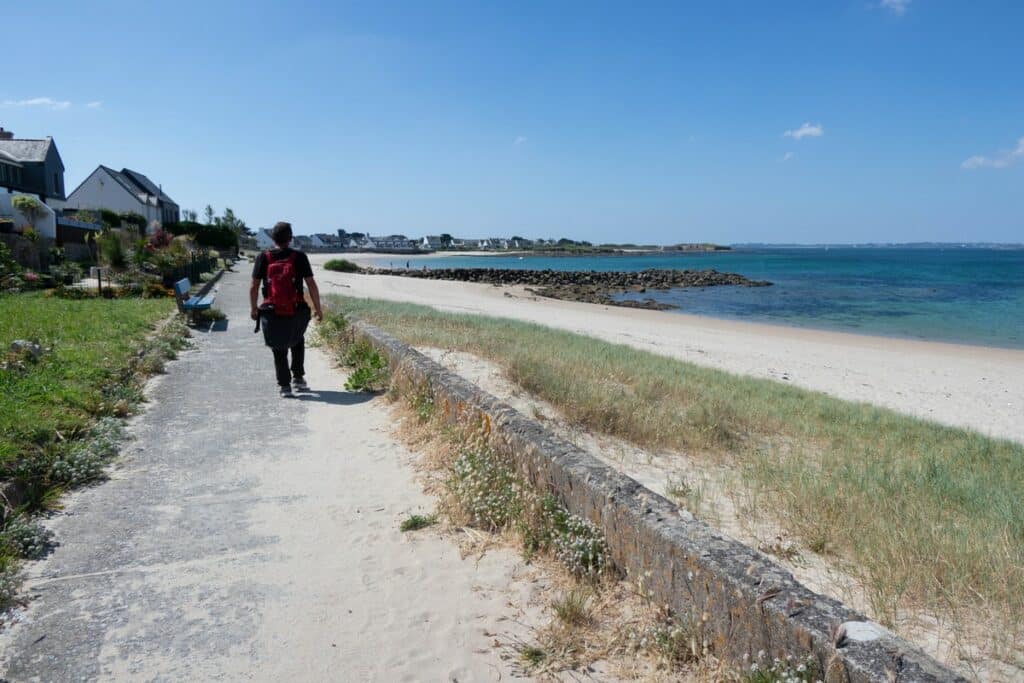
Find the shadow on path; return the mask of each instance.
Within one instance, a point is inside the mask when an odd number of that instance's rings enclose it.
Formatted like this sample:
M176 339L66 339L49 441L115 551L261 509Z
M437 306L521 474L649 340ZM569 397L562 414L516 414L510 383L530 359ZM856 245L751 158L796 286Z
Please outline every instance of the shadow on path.
M326 403L332 405L355 405L367 402L375 398L377 394L368 392L354 392L322 390L324 391L313 391L308 394L298 394L294 397L301 401L313 401Z

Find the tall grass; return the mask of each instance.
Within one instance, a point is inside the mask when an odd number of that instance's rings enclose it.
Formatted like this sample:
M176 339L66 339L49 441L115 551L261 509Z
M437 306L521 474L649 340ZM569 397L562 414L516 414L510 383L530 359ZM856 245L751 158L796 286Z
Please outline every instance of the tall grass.
M468 351L499 364L514 382L559 408L568 419L589 429L630 440L643 447L676 450L734 467L761 511L774 517L813 551L838 556L862 579L875 616L891 625L904 609L920 610L960 618L974 629L995 618L1004 646L1019 641L1024 616L1024 446L961 429L946 427L866 404L854 403L771 381L741 377L580 335L507 319L440 312L428 307L334 296L330 305L336 310L371 322L410 343Z

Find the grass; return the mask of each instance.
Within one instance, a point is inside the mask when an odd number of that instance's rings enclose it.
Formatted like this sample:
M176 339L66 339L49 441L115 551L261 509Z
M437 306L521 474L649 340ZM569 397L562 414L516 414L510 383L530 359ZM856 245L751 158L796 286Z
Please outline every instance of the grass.
M401 522L400 529L403 532L415 531L423 529L438 523L438 516L435 514L428 515L412 514Z
M559 621L567 626L572 626L576 627L585 625L591 621L591 613L589 604L590 598L588 593L578 588L565 593L552 602L552 610Z
M94 419L115 410L119 396L113 387L127 366L130 356L157 322L173 311L174 303L168 300L141 299L91 300L76 301L44 296L41 292L0 297L0 350L6 351L13 340L25 339L34 341L51 350L36 363L27 362L23 370L0 370L0 465L51 442L57 434L64 439L71 438L88 427Z
M0 296L0 481L17 481L25 497L19 509L3 507L0 517L0 609L16 599L19 560L40 557L49 545L49 533L29 518L32 513L59 506L58 498L65 490L101 478L105 465L116 453L123 434L119 417L129 414L142 398L141 378L163 370L163 364L184 345L184 325L179 322L166 325L150 339L155 324L173 311L173 303L165 299L70 300L38 293ZM45 350L39 358L10 350L12 341L20 339L36 342Z
M741 377L584 336L507 319L440 312L428 307L332 296L332 309L377 325L409 343L470 352L499 364L514 382L556 407L572 422L593 431L620 437L646 448L676 450L735 468L758 509L774 518L815 552L837 555L862 580L875 617L891 625L904 610L920 610L980 620L997 620L1011 642L1020 638L1024 612L1024 492L1024 446L909 417L866 404L854 403L771 381Z

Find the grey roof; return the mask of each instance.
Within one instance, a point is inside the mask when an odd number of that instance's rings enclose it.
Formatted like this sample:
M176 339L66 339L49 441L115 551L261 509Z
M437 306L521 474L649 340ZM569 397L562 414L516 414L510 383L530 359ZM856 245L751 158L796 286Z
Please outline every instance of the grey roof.
M4 163L18 167L21 167L21 165L13 155L0 149L0 163Z
M51 138L44 139L12 139L10 140L0 139L0 152L5 152L18 161L23 162L41 162L45 161L48 151L53 142Z
M120 172L150 195L157 196L162 201L177 204L169 196L162 192L160 188L144 175L136 171L125 168Z
M100 167L116 180L124 189L144 203L146 202L145 195L150 194L144 189L133 183L129 177L122 173L106 166L100 165ZM77 187L75 191L77 192Z

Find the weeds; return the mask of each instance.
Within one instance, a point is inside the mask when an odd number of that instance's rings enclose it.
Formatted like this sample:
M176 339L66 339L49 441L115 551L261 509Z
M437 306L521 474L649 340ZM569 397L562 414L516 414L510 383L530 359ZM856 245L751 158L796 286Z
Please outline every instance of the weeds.
M776 658L769 662L763 650L751 665L749 671L745 673L742 679L742 683L810 683L817 680L817 665L814 659L810 657L800 660L794 660L791 656L783 660Z
M519 653L523 662L529 666L536 668L541 666L547 657L547 653L540 647L533 645L524 645L520 647Z
M353 368L345 384L345 388L350 391L377 391L384 388L389 377L387 360L368 343L363 341L358 341L350 344L345 354L344 359L345 364Z
M573 589L556 599L552 604L552 609L559 621L567 626L577 627L587 625L592 619L589 606L590 597L588 593L580 589Z
M438 523L438 517L436 514L426 515L412 514L401 522L400 529L403 532L415 531L423 529Z

